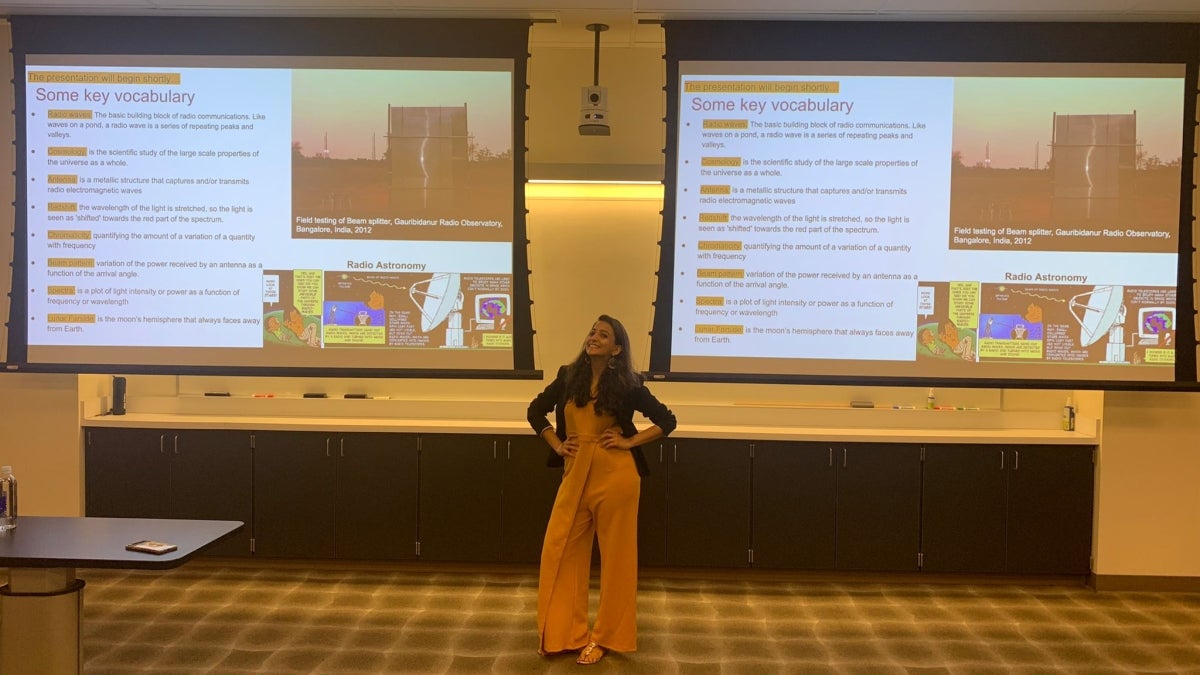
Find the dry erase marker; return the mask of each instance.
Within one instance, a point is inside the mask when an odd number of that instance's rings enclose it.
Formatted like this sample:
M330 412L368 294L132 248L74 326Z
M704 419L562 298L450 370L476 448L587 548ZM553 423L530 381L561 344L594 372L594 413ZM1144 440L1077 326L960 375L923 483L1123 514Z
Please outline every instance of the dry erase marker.
M252 397L259 398L273 398L275 394L269 393L257 393L252 395L254 396Z
M894 410L915 410L915 406L909 405L895 405L891 407Z

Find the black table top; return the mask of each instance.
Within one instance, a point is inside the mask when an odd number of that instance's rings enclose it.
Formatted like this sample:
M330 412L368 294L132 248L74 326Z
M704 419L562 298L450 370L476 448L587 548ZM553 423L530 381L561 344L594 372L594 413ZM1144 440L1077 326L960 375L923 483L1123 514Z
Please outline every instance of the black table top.
M72 567L162 569L177 567L207 546L243 528L242 521L76 517L19 516L16 529L0 534L0 567ZM142 540L150 540L174 544L178 548L164 555L129 551L124 546Z

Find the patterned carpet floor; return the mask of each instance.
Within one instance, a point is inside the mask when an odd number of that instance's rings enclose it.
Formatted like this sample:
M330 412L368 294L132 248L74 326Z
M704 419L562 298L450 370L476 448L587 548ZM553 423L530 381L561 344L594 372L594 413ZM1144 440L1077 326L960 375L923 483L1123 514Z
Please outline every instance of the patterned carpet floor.
M722 572L707 576L649 569L643 573L639 595L639 651L612 655L585 672L660 673L1200 673L1200 593L1096 592L1078 585L956 584L809 579ZM166 572L84 569L78 575L86 581L82 643L85 675L241 673L576 673L573 654L546 658L535 655L536 574L534 569L371 567L309 569L297 565L203 560Z

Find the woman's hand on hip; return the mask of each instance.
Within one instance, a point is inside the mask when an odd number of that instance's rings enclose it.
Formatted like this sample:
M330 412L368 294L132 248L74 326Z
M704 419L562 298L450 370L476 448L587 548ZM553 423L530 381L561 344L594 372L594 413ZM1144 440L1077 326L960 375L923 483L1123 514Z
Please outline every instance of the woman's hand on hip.
M626 438L616 429L607 429L601 436L601 443L602 447L612 450L629 450L632 446L631 442Z
M569 457L573 458L577 455L579 448L579 442L577 437L573 436L569 436L566 440L562 441L555 450L556 453L564 458Z

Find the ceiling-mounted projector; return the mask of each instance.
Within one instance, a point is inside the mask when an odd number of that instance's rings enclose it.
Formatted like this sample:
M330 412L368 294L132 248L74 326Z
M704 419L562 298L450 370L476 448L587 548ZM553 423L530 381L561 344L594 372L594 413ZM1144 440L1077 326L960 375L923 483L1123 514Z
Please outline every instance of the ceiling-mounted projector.
M607 88L600 86L582 87L581 96L581 107L579 129L580 135L599 135L606 136L610 135L610 127L608 121L608 105Z
M582 88L581 94L579 131L580 135L589 136L609 136L611 132L609 122L607 88L599 85L599 57L600 33L608 29L606 24L593 23L586 26L587 30L594 32L594 70L593 85Z

